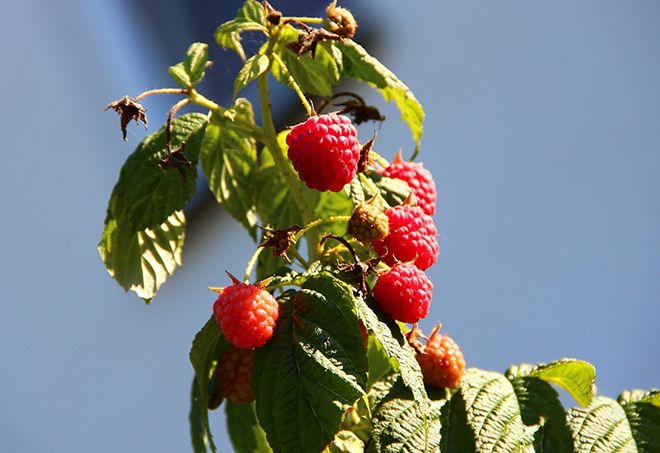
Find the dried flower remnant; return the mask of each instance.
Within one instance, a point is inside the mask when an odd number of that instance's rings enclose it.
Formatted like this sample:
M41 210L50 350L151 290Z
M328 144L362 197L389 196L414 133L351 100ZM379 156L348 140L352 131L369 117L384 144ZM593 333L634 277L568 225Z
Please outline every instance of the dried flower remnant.
M132 119L138 124L142 121L146 130L148 123L146 115L146 110L139 104L134 101L128 96L124 96L124 97L111 103L106 106L105 110L112 109L120 115L120 127L122 132L123 140L126 141L127 130L127 126Z

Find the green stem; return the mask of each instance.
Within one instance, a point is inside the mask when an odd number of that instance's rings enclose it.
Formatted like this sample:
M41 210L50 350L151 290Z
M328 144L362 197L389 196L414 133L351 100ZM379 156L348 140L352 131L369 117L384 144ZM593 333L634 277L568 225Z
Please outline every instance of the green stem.
M301 16L303 17L285 17L281 19L284 21L292 21L297 22L312 23L319 24L323 23L324 19L323 18L313 17L307 17Z
M264 132L262 128L251 123L243 122L237 117L232 121L226 121L224 124L225 127L253 136L259 141L263 143ZM188 94L188 100L192 103L207 108L217 114L221 114L226 111L223 107L205 97L195 90L193 88Z
M299 85L295 80L288 70L285 63L284 63L279 55L275 53L271 53L271 57L275 59L279 65L282 71L287 78L290 86L295 91L309 116L314 115L314 111L312 107Z
M348 222L352 216L344 215L340 215L338 216L330 216L332 217L318 219L313 221L308 224L302 229L297 232L295 240L298 240L305 234L310 230L312 230L317 227L328 224L338 222Z
M273 121L271 107L269 98L268 79L268 70L258 78L258 85L260 97L260 103L263 125L263 142L267 147L273 158L275 164L280 172L284 177L290 192L305 224L310 223L314 218L313 206L308 205L304 195L305 190L291 166L277 140L277 133ZM318 242L317 238L309 238L308 243L308 256L310 260L315 259L317 254L316 246Z
M249 261L246 267L246 269L244 275L244 279L243 279L245 283L249 282L252 271L257 261L260 254L264 249L264 247L260 246L256 248L256 249Z

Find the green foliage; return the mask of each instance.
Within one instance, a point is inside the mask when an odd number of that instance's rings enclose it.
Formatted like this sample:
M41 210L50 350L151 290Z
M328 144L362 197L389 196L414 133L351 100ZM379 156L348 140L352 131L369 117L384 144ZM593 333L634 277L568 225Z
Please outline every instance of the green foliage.
M188 89L193 88L202 80L208 59L208 45L204 43L193 43L188 50L184 61L170 67L168 71L172 78L184 89Z
M340 68L341 79L352 78L366 82L377 89L387 101L394 101L400 111L402 119L407 123L417 147L419 147L423 130L424 112L422 106L407 86L397 78L394 74L375 58L368 54L366 50L358 44L349 39L345 39L332 44L333 52L337 63Z
M266 250L248 264L248 276L256 263L256 275L266 290L279 295L280 312L273 338L256 352L252 383L256 402L241 404L226 403L227 429L235 451L354 453L361 452L563 452L660 451L660 391L625 391L617 401L595 394L595 368L588 363L570 358L544 364L513 366L504 374L470 368L455 389L427 389L414 350L404 332L406 328L381 312L369 292L377 275L372 270L360 275L356 270L372 268L377 257L368 244L352 244L363 263L355 263L345 241L347 220L356 205L376 196L383 205L400 205L412 190L404 181L380 176L376 170L358 175L341 192L319 192L305 188L287 157L286 131L275 132L269 106L267 74L293 89L309 112L308 95L332 98L336 85L350 79L365 82L398 108L419 149L425 113L415 96L392 72L354 41L301 23L328 25L328 21L281 16L256 0L247 0L232 19L215 30L216 43L237 53L245 61L233 84L234 97L251 82L259 80L262 125L257 125L251 103L240 97L226 109L195 91L208 66L208 45L192 43L184 60L168 69L180 89L151 90L135 98L125 97L111 107L120 114L122 129L131 119L145 122L144 109L135 102L156 92L186 96L174 106L164 127L144 139L126 160L110 198L99 253L110 274L126 289L149 301L181 262L186 220L183 210L197 189L198 162L216 199L257 240L258 226L298 233L282 237L293 263ZM217 407L218 385L214 372L228 345L213 315L194 338L189 357L194 370L189 417L193 452L215 451L208 415L209 399ZM256 54L247 58L240 34L257 31L267 39ZM204 106L211 114L191 113L174 118L181 104ZM554 386L569 392L580 407L565 409ZM334 234L332 248L319 240L326 234ZM295 240L308 244L307 257L303 254Z
M269 58L265 55L254 55L247 60L235 79L233 93L234 97L246 86L251 82L257 79L261 75L266 72L269 66Z
M237 12L235 19L220 25L215 32L215 41L222 47L235 51L243 61L247 59L243 48L240 33L248 31L258 31L267 33L265 12L262 6L255 0L248 0Z
M191 435L195 449L195 453L206 451L207 442L213 452L215 450L208 419L208 389L210 378L219 358L227 349L229 345L222 334L213 315L206 323L200 332L194 338L189 357L195 373L192 395L192 407L190 416L191 430Z
M138 146L134 153L130 155L121 169L119 179L113 190L109 203L107 219L116 219L129 230L133 232L160 225L174 212L181 209L195 193L197 176L195 165L198 157L207 117L197 113L190 113L172 121L171 147L175 149L185 142L183 154L192 165L173 163L165 168L162 164L168 153L165 127L145 138Z
M250 180L253 169L256 163L256 140L247 133L232 127L236 118L240 118L243 123L254 124L254 118L251 104L246 99L237 99L233 107L229 110L221 113L217 112L213 113L202 142L200 157L202 169L206 175L210 189L218 200L231 215L243 225L254 239L257 220L255 210L252 202Z
M227 417L227 430L233 446L236 453L245 453L260 452L267 453L272 451L266 439L266 435L260 425L256 415L255 404L251 403L235 404L228 401L225 408Z
M256 401L257 414L272 449L276 452L298 452L321 451L332 439L339 429L345 409L353 404L365 391L367 368L367 359L361 336L350 290L340 282L325 273L310 278L300 290L283 301L275 335L266 346L257 351L253 382Z
M300 31L288 25L281 30L279 37L274 46L273 52L278 58L274 59L272 71L275 78L283 84L291 86L296 83L304 93L328 97L332 96L333 92L332 87L338 83L340 79L339 69L334 57L328 49L326 45L320 44L317 48L314 59L309 53L299 57L288 45L297 42Z

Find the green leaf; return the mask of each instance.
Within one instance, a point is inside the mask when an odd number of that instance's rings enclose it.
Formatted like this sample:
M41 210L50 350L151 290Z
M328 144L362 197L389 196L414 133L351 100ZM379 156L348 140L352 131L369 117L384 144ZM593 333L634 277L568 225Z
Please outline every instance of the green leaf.
M392 368L401 373L403 381L410 389L416 401L428 402L428 397L424 386L423 379L414 351L403 336L398 325L374 306L373 301L370 306L360 297L355 297L355 302L359 316L367 330L372 333L375 339L390 358Z
M424 112L422 106L407 86L397 78L394 74L375 58L368 54L365 49L350 39L345 39L332 43L334 56L340 67L341 79L352 78L366 82L379 90L385 100L395 102L401 114L401 118L407 123L418 148L423 131Z
M357 435L350 431L342 430L336 434L332 442L322 453L362 453L364 450L364 443Z
M269 62L269 58L265 55L254 55L247 60L234 81L234 88L233 95L234 97L246 86L268 70Z
M618 401L623 407L639 452L642 453L660 452L660 391L656 390L647 392L639 390L635 390L631 392L624 392L619 396Z
M189 77L192 86L195 86L202 80L208 59L208 44L197 42L191 45L188 50L184 62L184 68Z
M224 208L247 229L254 239L256 235L256 214L252 199L253 187L250 180L253 169L256 165L256 141L246 133L233 129L227 114L239 118L244 122L254 122L251 104L246 99L238 98L233 108L222 114L214 113L210 123L207 127L202 144L200 157L202 169L208 179L209 187L219 203L223 204Z
M441 407L440 414L440 451L443 453L472 453L476 452L476 442L474 434L468 422L467 417L466 403L462 394L459 391L452 396L450 400Z
M534 446L536 452L573 452L573 442L571 432L566 422L566 416L557 391L548 383L536 377L507 375L512 383L520 407L523 423L527 426L539 426L534 436Z
M537 365L533 370L529 372L529 376L536 377L559 386L565 390L575 399L577 403L585 407L590 404L594 396L595 368L590 364L584 361L573 359L564 359L546 364Z
M118 219L112 218L107 220L101 241L98 247L99 253L109 273L126 291L132 290L148 303L154 296L159 288L181 263L182 249L185 236L185 217L183 211L176 211L165 220L161 225L136 232L128 227L129 222L122 218Z
M272 51L279 56L281 61L274 59L272 67L272 73L279 82L291 86L290 77L295 81L304 93L328 97L332 96L332 87L339 82L340 73L335 59L326 44L320 43L317 47L315 58L311 58L311 52L299 57L288 45L298 41L298 35L302 32L287 24L282 30L278 40Z
M476 451L518 451L523 445L526 431L522 421L517 399L512 385L503 375L472 368L468 370L460 382L457 392L464 404L467 423L474 435Z
M375 337L372 332L368 337L368 351L367 353L369 365L367 388L370 388L377 382L392 371L392 365L390 361L390 358L380 342Z
M333 192L329 191L318 194L318 202L314 210L316 218L322 218L326 219L335 216L351 216L353 209L353 203L345 191ZM348 221L336 222L320 226L318 230L320 235L331 233L341 236L346 235Z
M245 453L260 452L266 453L272 451L266 439L266 435L260 425L256 415L255 403L235 404L227 401L225 406L227 422L227 429L233 448L236 453Z
M308 279L302 289L290 297L282 298L280 314L275 334L266 346L257 350L254 373L254 386L258 418L267 436L269 443L275 452L307 452L323 450L339 429L345 410L364 394L367 369L367 359L350 288L342 282L325 273L321 273Z
M369 178L373 180L381 195L390 206L393 206L403 204L411 191L409 185L404 180L388 177L384 177L374 172L369 175Z
M247 31L261 31L266 34L267 33L266 22L266 18L263 6L255 0L247 0L241 8L237 11L236 18L219 26L215 32L215 38L217 43L222 47L235 51L243 61L247 59L242 45L240 33Z
M393 452L434 452L439 450L440 430L439 417L431 415L428 404L417 401L413 398L409 388L408 389L399 377L394 383L386 396L378 398L378 403L372 407L373 416L372 421L373 426L372 437L367 446L367 451L372 452L388 451Z
M575 408L570 410L567 415L569 425L572 431L576 451L582 452L609 453L617 451L633 452L637 451L630 427L623 408L612 399L604 397L596 397L587 408Z
M194 378L192 383L191 394L191 407L189 413L189 418L191 441L194 453L207 453L207 447L210 447L207 428L204 424L204 413L208 410L202 406L200 399L200 389L198 383L197 378Z
M264 225L270 225L274 228L285 228L295 225L304 225L302 218L284 177L275 164L268 149L264 149L260 157L259 165L253 173L251 182L252 186L261 189L253 191L253 200L258 214ZM308 206L314 206L318 205L320 193L314 190L304 190L302 194ZM288 148L286 141L288 130L278 134L277 140L282 150L286 155ZM293 171L291 163L287 160Z
M179 86L184 89L188 89L192 86L192 82L184 66L183 61L168 68L168 73Z
M207 116L197 113L190 113L174 119L172 123L171 145L175 149L185 141L184 155L192 165L172 163L166 168L161 168L161 159L168 154L165 127L145 138L128 158L121 169L119 179L113 190L109 203L107 220L114 219L121 222L121 227L128 232L136 232L157 226L165 222L172 213L183 208L196 191L196 166L205 126L208 120Z
M200 411L196 416L201 418L205 434L212 451L215 451L215 446L213 442L208 420L208 387L212 372L218 360L227 349L229 345L225 339L213 315L211 317L197 334L193 341L189 357L194 370L198 386L197 395L197 405ZM193 435L193 441L198 443Z

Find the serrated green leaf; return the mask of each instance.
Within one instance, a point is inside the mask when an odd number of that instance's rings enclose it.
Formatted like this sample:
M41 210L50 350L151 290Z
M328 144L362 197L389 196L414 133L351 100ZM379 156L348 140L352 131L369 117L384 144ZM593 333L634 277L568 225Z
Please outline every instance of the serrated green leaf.
M185 214L181 211L177 211L171 215L161 225L136 232L132 228L128 228L129 222L124 219L111 218L107 220L101 241L98 247L99 253L109 273L126 291L131 290L148 303L154 296L160 287L181 263L182 250L185 236Z
M474 434L468 422L467 417L466 403L462 394L457 391L448 402L441 407L440 416L440 451L443 453L472 453L476 452L476 442Z
M212 450L215 451L215 446L213 442L208 420L208 387L213 369L218 360L230 345L224 338L214 316L212 316L195 336L189 356L190 361L193 367L198 387L197 392L197 406L200 412L196 416L201 418L207 441ZM193 437L193 442L199 443L200 442Z
M276 332L267 345L257 351L253 376L258 418L267 436L269 443L275 452L307 452L323 450L339 429L345 409L363 395L366 382L367 359L350 290L340 281L327 274L323 273L309 278L301 290L282 301Z
M660 401L660 391L656 390L650 391L635 390L631 392L624 392L619 396L618 401L622 405L631 428L632 434L639 452L642 453L652 453L660 451Z
M297 42L301 31L287 24L281 31L277 42L272 51L279 56L281 61L273 60L272 73L278 81L286 85L291 85L290 76L295 81L304 93L328 97L332 96L332 87L339 82L339 70L333 56L325 44L319 43L313 60L310 53L299 56L287 45Z
M568 423L571 428L576 452L610 453L615 452L637 452L630 426L623 408L612 399L604 397L596 397L587 408L573 408L567 414Z
M468 369L460 382L457 392L464 403L467 423L474 435L476 451L480 452L503 451L518 451L523 446L526 432L522 420L515 392L510 382L502 374L475 369ZM456 393L452 398L456 398Z
M356 435L350 431L342 430L336 434L331 444L327 448L323 450L323 453L362 453L364 450L364 442Z
M181 88L186 89L191 88L192 84L191 80L184 66L183 61L168 68L168 73L172 78Z
M236 453L250 453L257 452L262 453L267 453L272 451L266 439L266 435L260 425L256 415L255 403L234 404L228 401L225 406L227 422L227 429L233 448Z
M434 452L438 450L440 430L439 417L439 410L436 411L436 416L432 415L429 405L415 400L412 396L410 389L406 387L399 376L393 383L386 395L370 400L376 403L372 407L372 437L367 446L367 452Z
M127 159L121 169L118 181L114 188L109 202L107 219L114 219L121 222L121 227L128 232L137 232L160 225L174 212L183 208L196 191L196 166L205 126L208 120L207 116L197 113L191 113L172 120L171 144L174 149L185 141L184 155L192 164L172 164L164 169L160 167L161 159L167 155L165 126L144 139Z
M240 33L247 31L258 31L267 32L266 25L266 19L263 6L255 0L247 0L241 8L237 12L235 19L222 24L216 30L214 35L217 43L222 47L235 51L243 61L247 59L242 45Z
M247 60L239 72L234 82L234 88L233 95L234 97L246 86L251 82L257 79L261 75L267 71L269 64L269 58L265 55L254 55Z
M424 112L422 106L407 86L397 78L394 74L375 58L368 54L365 49L350 39L345 39L331 44L335 49L333 53L336 60L340 61L341 79L352 78L363 81L378 89L386 101L394 101L400 111L402 120L406 121L418 148L423 131Z
M202 80L208 60L208 44L197 42L191 45L188 50L183 65L185 70L189 77L190 82L193 87L197 85Z
M557 392L550 384L536 377L525 376L523 377L511 377L510 379L520 406L523 423L529 427L535 426L539 427L534 434L534 447L536 452L547 452L568 453L573 451L573 442L571 432L567 424L564 410Z
M214 113L211 121L207 127L202 144L200 156L202 169L208 180L209 187L218 202L222 204L227 211L246 228L253 238L256 238L256 212L252 200L251 174L256 164L256 141L247 134L231 128L230 120L225 115ZM244 122L254 123L253 112L249 101L239 97L230 112Z
M412 391L415 400L428 403L428 397L426 393L420 368L415 356L415 352L402 335L399 326L372 304L368 305L361 297L354 297L358 315L369 333L373 333L375 340L379 343L390 358L393 369L401 373L403 381Z
M529 376L536 377L559 386L565 390L575 399L577 403L585 407L589 405L594 396L595 368L590 364L584 361L573 359L563 359L550 363L537 365L533 370L529 372Z

